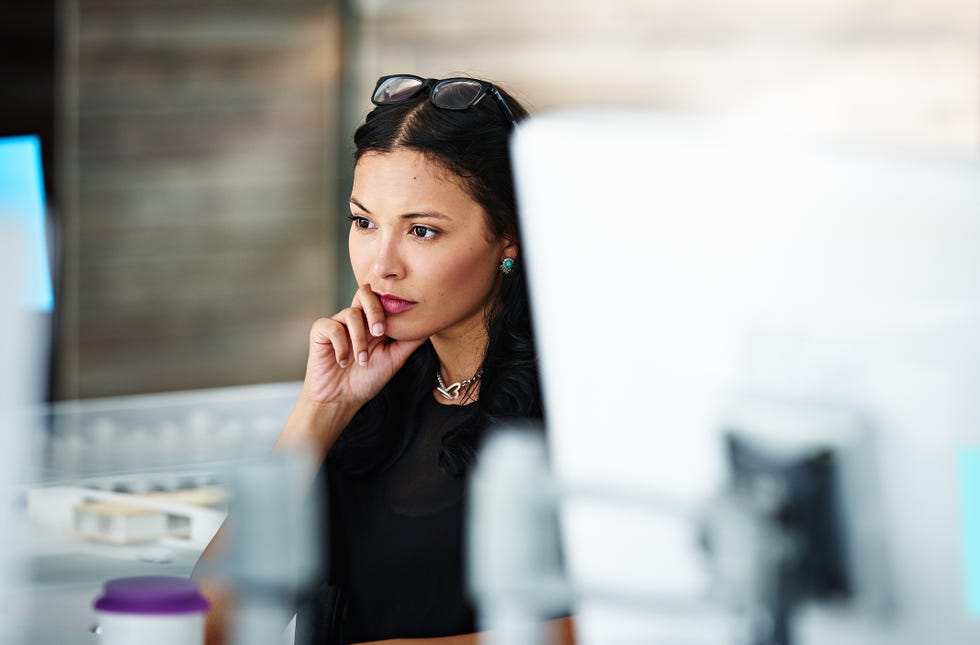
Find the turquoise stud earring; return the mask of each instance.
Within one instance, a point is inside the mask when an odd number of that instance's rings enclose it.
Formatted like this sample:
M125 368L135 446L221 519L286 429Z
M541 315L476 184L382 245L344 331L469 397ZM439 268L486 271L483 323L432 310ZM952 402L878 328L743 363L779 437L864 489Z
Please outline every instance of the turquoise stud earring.
M504 258L499 267L500 271L505 275L510 274L513 269L515 262L514 258L508 257Z

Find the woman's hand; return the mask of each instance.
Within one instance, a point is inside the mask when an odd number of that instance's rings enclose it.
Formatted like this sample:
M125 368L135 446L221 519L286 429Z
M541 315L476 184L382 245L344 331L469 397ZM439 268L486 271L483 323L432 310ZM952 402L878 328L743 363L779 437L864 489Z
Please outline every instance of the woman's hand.
M357 291L350 306L331 317L317 320L311 329L309 353L303 392L307 402L318 405L343 404L359 408L379 392L424 340L390 340L385 335L386 316L380 300L371 290L369 285L363 285Z
M276 443L276 449L298 449L314 455L317 468L338 437L360 408L380 391L425 339L407 340L391 340L385 336L385 313L380 301L367 284L357 291L350 306L330 318L319 319L312 325L306 374L300 395Z

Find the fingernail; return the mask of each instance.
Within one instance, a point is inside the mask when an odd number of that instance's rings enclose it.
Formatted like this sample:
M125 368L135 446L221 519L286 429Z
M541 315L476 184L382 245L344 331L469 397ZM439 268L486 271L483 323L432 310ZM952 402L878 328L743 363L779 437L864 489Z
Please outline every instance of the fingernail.
M366 365L368 359L368 355L367 352L361 352L358 356L358 361L361 366Z
M376 336L381 336L384 332L384 327L382 323L375 323L372 327L372 333Z
M340 368L346 368L346 367L348 364L348 360L346 359L339 361Z

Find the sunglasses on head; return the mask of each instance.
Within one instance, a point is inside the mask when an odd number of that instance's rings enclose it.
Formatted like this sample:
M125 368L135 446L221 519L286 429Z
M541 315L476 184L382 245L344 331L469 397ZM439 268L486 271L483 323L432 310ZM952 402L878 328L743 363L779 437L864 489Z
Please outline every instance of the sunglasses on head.
M415 75L398 74L380 77L371 98L372 103L379 106L397 104L413 99L428 88L430 102L438 108L453 110L466 110L477 104L487 93L492 97L504 116L511 124L516 126L517 121L511 109L497 88L485 81L464 77L444 79L424 79Z

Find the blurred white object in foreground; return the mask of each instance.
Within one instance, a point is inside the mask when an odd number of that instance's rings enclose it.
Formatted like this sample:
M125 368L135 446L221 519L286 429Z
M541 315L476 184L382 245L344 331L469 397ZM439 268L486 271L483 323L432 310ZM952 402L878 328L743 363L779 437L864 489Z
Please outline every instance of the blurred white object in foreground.
M34 475L29 471L34 461L29 457L28 416L40 402L41 392L40 368L43 361L40 331L30 324L36 320L25 306L26 262L23 237L19 229L0 218L0 526L10 528L14 523L14 495L19 485ZM0 533L0 602L3 608L0 612L0 644L20 643L23 629L21 602L15 591L25 576L21 559L17 557L13 531L3 529Z
M480 605L479 629L488 633L485 642L489 645L534 645L545 642L548 634L542 629L545 619L567 613L569 595L563 577L554 488L547 461L543 434L529 428L507 427L490 434L480 451L480 461L471 478L471 501L468 508L467 576L470 590Z
M736 478L736 456L725 442L733 427L771 454L794 455L807 446L839 448L838 492L843 558L850 561L850 594L836 602L804 603L793 612L793 642L910 645L937 640L950 645L980 641L980 540L969 539L980 520L980 478L971 470L980 434L980 163L962 160L920 159L833 146L694 120L627 112L568 112L539 116L516 131L514 155L524 245L544 380L552 461L559 489L608 491L600 495L568 495L562 503L563 536L571 586L582 590L577 616L582 643L738 643L736 606L717 613L698 604L718 596L718 570L699 547L702 511ZM866 421L865 438L826 426L824 437L803 432L814 409ZM592 588L614 589L622 596L661 598L642 607L587 593ZM658 500L645 508L602 499L617 497ZM879 553L883 566L860 566L861 554ZM744 403L761 402L750 415Z

